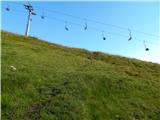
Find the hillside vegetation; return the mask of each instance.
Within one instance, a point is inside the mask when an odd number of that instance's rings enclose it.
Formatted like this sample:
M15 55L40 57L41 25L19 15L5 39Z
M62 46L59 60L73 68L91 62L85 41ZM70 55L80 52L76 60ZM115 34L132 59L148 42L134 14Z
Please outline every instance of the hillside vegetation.
M1 31L1 51L2 49L1 58L1 96L2 120L160 120L160 65L156 64L118 56L114 56L98 52L92 52L82 49L78 49L66 47L46 42L33 37L29 37Z

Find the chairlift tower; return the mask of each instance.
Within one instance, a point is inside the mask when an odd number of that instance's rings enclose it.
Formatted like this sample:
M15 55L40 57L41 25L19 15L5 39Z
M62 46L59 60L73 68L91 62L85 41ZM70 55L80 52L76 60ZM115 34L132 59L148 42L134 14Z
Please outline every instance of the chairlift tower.
M28 36L30 27L31 15L35 15L37 14L33 12L34 9L33 8L30 4L28 5L24 4L24 5L26 9L27 11L28 9L28 17L26 29L25 35Z

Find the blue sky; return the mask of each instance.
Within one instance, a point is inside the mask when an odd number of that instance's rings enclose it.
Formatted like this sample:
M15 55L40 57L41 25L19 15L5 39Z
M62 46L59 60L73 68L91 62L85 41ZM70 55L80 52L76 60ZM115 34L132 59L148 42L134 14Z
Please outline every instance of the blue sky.
M33 6L35 11L38 15L32 17L31 25L30 30L30 35L35 36L44 40L55 43L67 46L79 48L84 48L93 51L101 51L106 53L119 55L160 63L160 56L158 53L160 50L160 40L158 37L147 35L132 31L132 29L148 33L152 33L156 35L160 35L159 26L159 18L160 14L159 12L160 2L117 2L83 2L56 2L52 1L44 2L34 2L32 1L30 2ZM2 23L1 28L4 30L21 34L25 33L27 17L28 14L23 5L25 2L2 2L1 13L1 17ZM85 21L83 18L91 19L109 24L112 24L120 26L131 29L131 33L133 37L132 41L127 41L129 34L128 30L119 29L115 27L94 23L88 20L87 23L88 27L87 31L83 29ZM80 17L83 19L82 20L60 14L53 12L46 11L46 9L59 11ZM143 43L145 39L147 47L149 47L150 51L145 51ZM45 19L41 19L39 15L41 15L43 10L40 8L44 8L44 14L46 17ZM102 38L101 30L105 30L104 34L107 39L104 41ZM64 31L65 21L67 21L67 26L69 29L69 31ZM5 9L8 5L10 8L10 12L5 11ZM76 23L82 26L71 24L70 22ZM100 31L92 29L92 27L98 28ZM57 18L63 21L60 21L53 18ZM120 36L116 34L124 35L125 37ZM19 4L13 4L15 3L21 3Z

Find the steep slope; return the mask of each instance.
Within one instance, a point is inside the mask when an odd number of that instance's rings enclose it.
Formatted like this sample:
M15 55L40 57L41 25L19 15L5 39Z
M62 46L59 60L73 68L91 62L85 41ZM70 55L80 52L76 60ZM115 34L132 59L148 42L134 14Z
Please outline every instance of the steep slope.
M122 57L118 56L114 56L98 52L90 52L86 50L71 48L45 42L36 38L23 36L2 31L1 34L2 39L1 44L2 44L1 63L1 81L2 85L1 89L2 93L2 119L5 120L160 120L160 65Z

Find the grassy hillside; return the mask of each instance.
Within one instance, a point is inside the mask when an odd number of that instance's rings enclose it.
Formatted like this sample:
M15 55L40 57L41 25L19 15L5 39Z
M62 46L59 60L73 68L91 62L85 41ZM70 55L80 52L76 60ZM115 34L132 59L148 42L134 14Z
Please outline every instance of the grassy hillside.
M2 85L1 89L2 93L1 100L2 98L2 120L160 120L160 65L122 57L109 55L98 52L90 52L86 50L64 47L59 45L53 44L31 37L27 37L2 31L1 35L2 39L1 44L2 44L1 63L1 81Z

